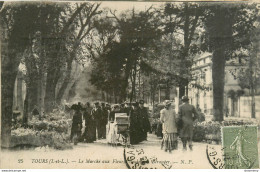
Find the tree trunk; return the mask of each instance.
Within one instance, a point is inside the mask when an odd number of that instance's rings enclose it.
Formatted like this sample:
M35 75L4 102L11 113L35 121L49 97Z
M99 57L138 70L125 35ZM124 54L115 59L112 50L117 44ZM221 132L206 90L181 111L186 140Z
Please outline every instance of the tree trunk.
M13 110L12 112L13 106L13 97L15 82L17 74L19 64L19 60L17 58L15 53L13 54L6 52L6 55L4 51L3 45L1 45L2 52L1 55L2 55L1 60L1 147L6 148L10 147L11 134L12 116Z
M28 92L26 88L26 96L24 102L23 118L23 126L27 126L28 122L29 115L28 114Z
M33 107L38 104L38 82L37 80L34 80L30 81L27 85L26 92L28 95L28 113L33 112L31 111L35 108Z
M15 84L16 75L15 71L14 73L3 72L3 69L1 79L2 84L1 95L2 93L1 100L1 107L2 111L1 118L1 147L8 147L10 146L11 130L12 119L13 99L14 84Z
M252 85L251 94L251 118L256 118L255 113L255 91Z
M64 94L71 80L72 64L73 60L72 58L68 60L67 65L67 69L65 78L63 83L60 89L59 88L59 92L58 92L56 100L57 104L60 104Z
M132 99L136 99L136 88L135 90L136 84L136 69L137 71L136 66L136 62L135 64L132 75L132 87L130 101L131 102L134 100Z
M223 121L223 110L224 92L224 88L225 70L225 54L224 50L220 47L216 48L214 52L213 51L212 64L212 70L213 88L213 110L214 120L217 121Z
M54 82L53 77L53 73L49 72L47 74L46 86L45 97L44 101L45 107L45 111L46 113L51 112L54 107L55 103L55 92L56 84Z
M169 81L166 81L166 85L165 94L165 98L166 100L170 100L170 90Z

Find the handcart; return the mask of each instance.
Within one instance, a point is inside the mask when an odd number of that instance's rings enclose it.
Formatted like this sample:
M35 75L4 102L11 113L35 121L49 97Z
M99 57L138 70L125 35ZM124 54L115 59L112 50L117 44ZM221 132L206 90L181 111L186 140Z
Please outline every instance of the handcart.
M113 121L108 123L107 128L107 140L112 146L116 146L120 144L125 146L129 146L130 144L130 137L129 130L130 122L129 118L126 113L116 113L115 116L115 120Z

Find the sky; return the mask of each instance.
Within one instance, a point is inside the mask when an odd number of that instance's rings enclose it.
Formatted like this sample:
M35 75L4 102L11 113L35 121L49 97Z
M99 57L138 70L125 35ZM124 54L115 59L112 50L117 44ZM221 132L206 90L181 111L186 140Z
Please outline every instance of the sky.
M136 10L141 11L148 9L152 4L154 7L158 7L163 4L165 3L163 2L144 2L128 1L119 1L113 2L109 1L105 1L101 3L101 7L105 8L106 7L110 8L110 9L119 11L120 12L127 10L129 10L133 8L133 6Z

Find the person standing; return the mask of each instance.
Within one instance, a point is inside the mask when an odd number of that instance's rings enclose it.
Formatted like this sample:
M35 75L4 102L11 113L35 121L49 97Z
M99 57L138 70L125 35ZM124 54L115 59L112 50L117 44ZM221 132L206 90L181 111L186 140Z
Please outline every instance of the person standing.
M147 131L148 133L151 129L150 123L149 121L148 110L145 106L144 108L144 100L140 100L139 103L140 114L141 122L140 120L141 124L142 130L141 128L142 136L142 141L145 140L147 140Z
M198 114L194 106L189 104L189 99L187 96L183 96L182 99L183 104L179 107L179 119L180 119L182 124L180 130L180 137L182 141L183 145L183 150L187 150L187 142L189 145L189 147L191 151L193 147L192 143L193 131L193 124L194 120L198 117Z
M138 103L137 102L133 102L135 103L132 103L132 108L130 112L130 128L129 126L130 132L130 144L138 144L141 140L142 137L141 132L141 128L140 115L140 111L138 107Z
M76 139L74 143L75 144L77 144L78 140L81 135L82 121L82 115L80 111L81 110L79 106L74 104L74 106L73 104L71 108L74 112L74 113L72 121L71 135L70 138L72 142L73 138L74 137L76 136Z
M125 101L124 105L125 105L124 109L124 113L127 113L127 116L131 115L130 114L131 109L131 105L130 102L126 101Z
M99 105L99 102L95 102L94 104L94 108L93 108L91 113L94 118L95 122L95 123L97 134L98 139L101 139L102 134L101 133L101 125L102 113L101 109Z
M91 112L91 109L90 104L91 103L87 102L85 107L85 111L83 116L85 120L85 131L84 135L87 143L91 143L95 141L96 141L96 127L94 117Z
M125 105L126 104L122 103L120 105L120 113L125 113Z
M172 108L171 103L169 100L165 100L164 103L165 107L160 112L160 120L162 123L162 127L163 137L161 147L163 149L167 152L167 151L171 152L172 150L177 149L177 127L176 122L177 116L174 109Z
M101 103L101 110L102 114L101 119L101 128L100 126L101 132L101 138L105 139L106 137L106 127L108 120L108 111L106 107L105 108L105 103Z
M111 112L110 111L108 119L110 122L114 122L115 118L115 113L120 113L120 106L118 104L114 104L116 105L113 105Z

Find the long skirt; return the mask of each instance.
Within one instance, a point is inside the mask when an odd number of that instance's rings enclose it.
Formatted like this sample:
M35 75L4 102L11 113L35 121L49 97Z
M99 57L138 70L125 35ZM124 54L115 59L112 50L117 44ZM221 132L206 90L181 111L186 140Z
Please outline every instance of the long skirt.
M96 141L96 128L94 123L93 125L93 121L92 123L88 123L85 129L85 135L86 141L87 143L91 143L95 141Z
M106 134L107 132L106 137L106 139L108 143L115 144L117 143L117 139L119 136L119 134L117 134L117 128L115 123L111 123L109 122L106 127Z
M163 133L163 137L161 147L161 149L164 149L166 151L171 151L175 149L177 149L177 133Z

